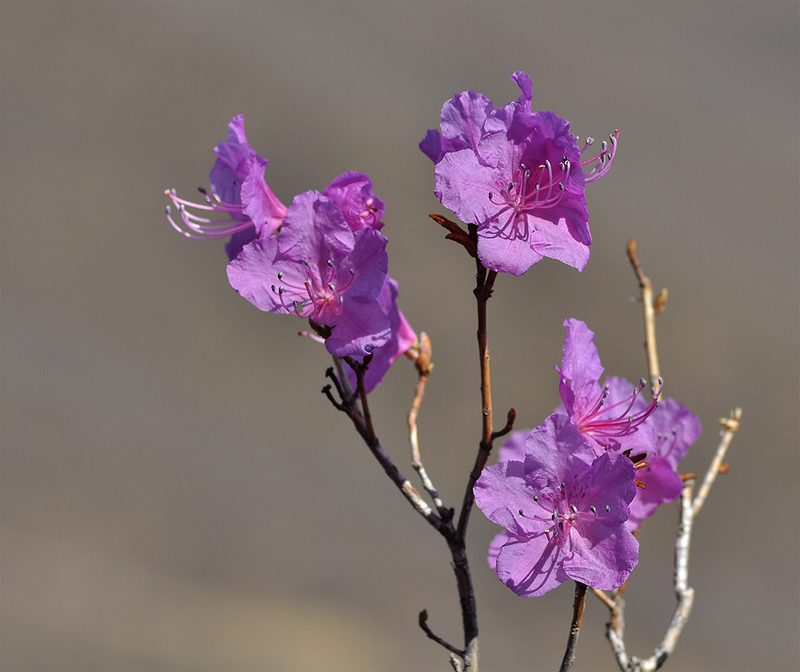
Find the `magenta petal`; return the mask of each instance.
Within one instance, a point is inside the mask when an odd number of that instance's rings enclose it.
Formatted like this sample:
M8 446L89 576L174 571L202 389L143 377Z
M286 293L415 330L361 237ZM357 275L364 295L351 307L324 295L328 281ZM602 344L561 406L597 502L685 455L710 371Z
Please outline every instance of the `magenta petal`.
M498 272L505 272L518 277L522 275L533 265L539 262L546 256L529 244L521 244L523 241L513 236L508 236L503 233L501 225L491 224L479 235L478 244L478 255L481 262L485 267Z
M649 420L657 436L661 437L658 443L659 454L666 458L672 467L676 468L691 447L699 438L702 432L702 428L699 418L685 407L672 399L667 398L661 401L657 410L650 416Z
M683 482L673 466L664 458L656 454L646 457L648 465L641 469L637 470L636 479L644 484L646 488L637 488L635 497L630 506L630 516L626 526L631 530L636 529L644 519L652 515L661 504L675 501L682 491Z
M506 528L506 533L495 538L489 552L489 564L496 569L499 579L519 595L526 597L539 596L571 577L595 587L614 588L622 584L638 561L638 545L625 527L629 512L628 505L635 495L634 466L626 456L606 452L596 459L590 444L565 415L553 415L528 435L524 461L504 461L484 469L474 488L475 502L488 518Z
M570 578L601 590L611 590L619 587L626 581L637 563L639 543L623 525L614 529L591 545L581 546L564 561L564 570Z
M528 508L531 504L531 495L525 479L525 471L523 462L510 461L498 463L485 468L474 487L475 501L486 517L492 521L507 528L510 532L524 534L530 529L526 521L520 518L518 514L519 510Z
M391 337L391 329L389 320L375 301L368 301L357 305L351 304L342 314L328 321L328 325L333 327L331 335L325 342L327 350L333 355L362 357L371 353L376 349L388 343Z
M530 537L520 538L510 535L509 541L501 547L497 558L496 569L499 579L520 597L540 597L570 578L563 568L562 550L548 541L544 534Z
M380 221L385 211L385 206L382 200L372 193L372 182L365 174L356 172L347 172L334 179L321 194L331 199L341 211L351 229L355 231L368 227L379 230L383 227L383 223Z
M531 429L527 429L513 432L502 444L498 452L498 461L517 461L524 462L525 457L527 437L531 433Z
M390 367L398 358L414 345L417 339L416 334L400 310L397 305L398 283L387 274L382 288L377 300L382 312L389 318L391 329L391 337L388 343L374 350L372 359L366 371L364 382L367 394L379 384ZM355 389L356 381L355 373L348 367L347 373L352 388Z
M240 195L244 214L253 222L260 236L270 236L280 227L287 212L287 209L274 194L264 179L263 174L263 165L256 158L247 160L248 172L242 183Z
M576 138L571 134L569 123L552 112L531 112L532 88L530 78L518 70L511 78L520 88L519 100L498 108L483 96L470 91L458 95L444 105L441 117L441 133L430 130L419 146L437 165L435 195L462 220L478 227L478 255L483 265L491 270L521 275L544 257L550 257L581 270L587 265L592 237L589 229L585 195L585 179Z
M280 254L286 258L298 261L320 261L326 264L326 259L347 254L354 247L354 235L341 212L331 200L314 191L300 193L295 197L287 212L280 235L278 236Z
M563 352L562 364L559 370L561 381L560 387L562 400L568 414L572 415L587 409L596 401L602 389L598 382L603 371L598 352L594 342L594 333L581 321L574 319L566 319L563 324L567 332Z
M526 454L525 463L526 473L536 472L546 480L548 474L557 474L561 477L574 467L573 460L581 460L585 468L594 461L595 455L588 440L584 438L567 416L553 414L529 434L526 443Z
M441 113L441 131L429 130L424 138L420 143L420 148L434 163L438 163L446 153L466 148L475 149L482 133L484 123L493 109L491 101L482 94L478 94L473 91L467 91L455 96L444 104Z
M244 246L227 267L227 273L230 284L241 296L263 311L276 312L280 313L289 311L281 304L279 295L271 289L276 281L276 273L273 266L278 254L278 242L276 237L272 236L267 238L253 240Z

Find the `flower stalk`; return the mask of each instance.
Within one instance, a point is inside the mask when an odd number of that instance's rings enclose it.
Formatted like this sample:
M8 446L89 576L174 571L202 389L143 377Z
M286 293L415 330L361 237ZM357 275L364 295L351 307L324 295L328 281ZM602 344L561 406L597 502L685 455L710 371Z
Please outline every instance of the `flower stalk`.
M584 611L587 588L586 584L576 581L575 592L575 596L573 608L573 616L566 651L560 668L560 672L567 672L571 669L575 659L577 642L581 626Z

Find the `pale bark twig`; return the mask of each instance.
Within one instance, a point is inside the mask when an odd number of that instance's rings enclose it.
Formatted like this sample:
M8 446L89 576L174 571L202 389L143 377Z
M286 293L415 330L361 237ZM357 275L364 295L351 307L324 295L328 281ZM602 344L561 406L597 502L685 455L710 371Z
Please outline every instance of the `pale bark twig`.
M676 539L673 584L677 602L670 624L661 641L651 656L645 659L628 655L624 641L624 618L625 612L624 585L609 595L602 591L594 591L609 609L611 617L607 627L607 636L622 672L653 672L661 667L674 650L692 609L695 592L688 584L688 572L689 554L693 524L718 474L723 471L723 462L734 433L738 430L742 409L736 408L729 417L719 420L723 428L720 442L696 497L693 493L697 475L683 475L684 483L679 502L679 520ZM666 298L666 291L662 290L654 305L650 280L644 275L636 255L636 242L631 238L627 250L641 289L644 308L646 343L651 381L657 380L659 372L655 340L655 314L661 311Z
M417 472L422 483L441 516L446 508L437 490L429 476L421 460L418 437L417 418L424 395L427 381L433 368L431 360L431 345L429 337L424 332L419 335L419 350L415 362L419 375L419 379L415 391L415 396L408 414L409 441L411 448L411 462L413 467Z
M659 383L660 373L656 343L655 320L656 312L662 312L666 299L666 293L664 289L659 295L659 311L654 303L652 285L650 279L644 274L637 257L637 245L635 239L630 239L627 245L627 253L637 278L641 292L643 306L645 333L645 343L648 360L648 365L651 387L656 389Z

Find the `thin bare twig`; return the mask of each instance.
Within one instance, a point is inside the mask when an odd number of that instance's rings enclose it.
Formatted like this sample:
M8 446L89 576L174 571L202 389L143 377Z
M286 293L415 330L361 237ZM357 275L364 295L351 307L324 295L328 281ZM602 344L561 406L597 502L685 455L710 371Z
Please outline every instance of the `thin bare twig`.
M655 316L657 312L662 312L666 302L667 292L663 289L658 296L658 311L654 302L652 285L650 279L644 274L637 257L637 242L632 237L627 245L627 253L637 278L640 287L643 306L647 357L651 388L657 388L659 384L660 373L656 343Z
M336 387L341 398L337 402L334 398L329 384L322 390L337 409L348 415L359 433L388 476L395 484L416 511L421 515L437 530L442 531L442 520L421 496L408 479L403 476L382 446L374 431L364 386L364 374L368 362L361 363L346 357L346 360L356 374L358 385L358 396L361 400L361 409L359 409L355 398L347 394L349 389L346 376L340 374ZM329 371L329 377L333 378L333 372Z
M719 420L723 427L720 442L696 497L693 493L697 474L685 474L682 478L684 483L679 502L679 520L676 539L673 584L677 602L671 621L661 641L651 656L645 659L628 655L624 641L624 585L609 595L601 591L594 591L609 609L611 616L607 629L607 636L622 672L654 672L662 666L674 649L691 612L695 593L693 588L688 585L688 572L689 554L693 524L718 474L727 472L727 466L723 462L734 433L738 430L742 409L736 408L729 417ZM662 290L653 305L651 281L644 275L636 255L636 242L631 238L627 251L641 288L645 319L646 343L651 380L657 379L659 372L655 341L655 314L663 309L666 298L666 290Z
M728 418L721 418L720 423L723 428L721 435L722 439L718 449L693 502L693 515L696 516L702 507L713 483L719 473L727 473L727 467L724 463L724 459L734 435L738 430L742 411L740 407L733 410Z
M462 505L457 530L462 539L466 537L466 530L474 499L473 488L487 461L492 447L493 417L491 390L490 363L487 330L487 303L492 294L494 282L497 275L496 271L487 271L476 258L478 268L477 277L477 283L474 293L477 299L478 315L478 340L480 361L482 416L482 435L475 464L469 478Z
M417 419L419 411L424 395L427 381L433 369L433 365L431 361L431 343L429 337L424 332L419 335L419 352L415 361L419 374L419 379L415 391L415 396L408 414L409 441L411 448L411 462L413 467L417 472L424 488L428 492L441 517L445 512L446 508L438 492L428 474L421 460L418 438Z
M427 610L422 610L419 615L418 623L420 627L426 634L429 638L435 641L440 645L463 659L465 652L455 647L434 633L427 624L428 615Z
M577 642L579 634L584 611L587 585L580 582L576 581L575 592L575 598L573 608L573 615L568 642L564 657L560 668L560 672L569 672L574 662Z

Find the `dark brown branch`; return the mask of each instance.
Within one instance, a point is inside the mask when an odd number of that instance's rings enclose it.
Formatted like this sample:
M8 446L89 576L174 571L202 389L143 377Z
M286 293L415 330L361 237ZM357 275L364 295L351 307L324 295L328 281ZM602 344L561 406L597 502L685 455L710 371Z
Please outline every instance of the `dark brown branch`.
M478 315L478 328L477 333L480 361L482 416L482 434L476 459L475 464L469 478L461 510L457 529L460 537L464 540L474 500L473 488L485 466L492 448L493 418L490 369L487 328L487 303L492 294L493 285L497 275L497 271L487 271L476 258L478 268L477 275L477 283L474 292L477 301Z
M333 397L330 385L326 386L323 390L335 407L349 416L357 431L389 477L395 484L416 511L422 515L430 525L445 535L445 531L442 520L421 496L408 479L403 476L382 446L376 436L373 428L364 385L364 376L367 362L362 363L346 358L356 374L358 384L359 396L361 400L362 412L359 411L354 399L350 399L344 396L337 402ZM341 383L336 386L338 390L344 390Z
M429 638L436 642L449 651L463 659L465 654L464 651L455 647L434 633L427 624L428 615L427 610L422 610L420 613L418 622L420 627L426 634Z
M462 229L459 225L445 217L434 213L428 216L449 231L449 234L445 236L446 239L455 241L463 246L472 257L477 258L477 239Z
M575 598L573 608L573 615L568 642L564 657L560 668L560 672L568 672L574 663L576 647L582 621L584 611L587 585L576 581L575 594Z

